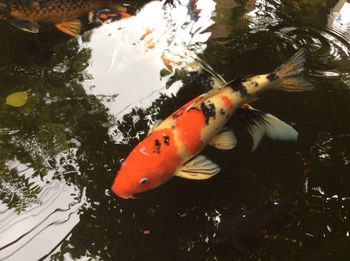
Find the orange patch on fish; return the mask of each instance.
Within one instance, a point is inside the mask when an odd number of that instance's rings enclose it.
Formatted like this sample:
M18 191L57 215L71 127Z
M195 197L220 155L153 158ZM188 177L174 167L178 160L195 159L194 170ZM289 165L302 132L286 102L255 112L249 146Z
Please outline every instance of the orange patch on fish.
M233 107L233 104L231 100L226 96L221 96L221 98L224 104L225 109L228 109Z
M179 134L179 138L183 144L187 152L191 155L195 154L202 148L203 144L201 138L201 132L205 125L205 118L202 111L197 109L192 109L185 112L179 116L176 121L177 130Z

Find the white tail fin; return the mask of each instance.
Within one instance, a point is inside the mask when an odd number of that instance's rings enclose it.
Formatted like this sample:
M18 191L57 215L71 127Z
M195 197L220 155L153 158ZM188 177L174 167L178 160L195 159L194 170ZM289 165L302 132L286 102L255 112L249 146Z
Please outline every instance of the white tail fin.
M276 89L292 92L298 92L309 91L313 89L313 85L309 82L301 78L301 74L304 69L306 50L302 49L296 53L284 64L279 67L271 74L270 74L272 78L276 78L280 80L280 84L276 85Z

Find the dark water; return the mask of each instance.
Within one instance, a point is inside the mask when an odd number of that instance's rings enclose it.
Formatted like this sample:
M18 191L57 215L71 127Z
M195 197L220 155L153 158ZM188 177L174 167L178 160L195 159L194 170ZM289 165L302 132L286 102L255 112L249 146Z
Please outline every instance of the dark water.
M0 260L169 260L349 260L350 227L348 219L350 208L350 5L347 1L237 1L217 0L213 26L204 31L211 23L213 2L209 1L201 12L182 1L165 7L159 2L150 3L154 9L138 14L135 24L126 20L85 32L80 40L72 39L50 26L44 26L38 36L22 32L4 22L0 23L0 167ZM211 88L209 73L191 66L191 57L197 55L227 80L251 74L269 72L282 63L302 46L309 50L305 76L316 86L312 92L291 94L271 91L262 95L253 107L272 113L295 127L299 133L298 143L286 143L264 139L256 152L250 152L251 140L243 132L237 148L230 152L208 148L202 153L222 167L221 173L207 181L192 181L175 178L157 189L144 193L136 200L120 200L110 193L110 188L117 170L130 151L147 133L149 128L156 120L163 119L190 99ZM278 201L299 188L305 171L309 175L303 187L306 192L297 205L281 213L266 229L264 235L245 242L247 252L240 252L228 245L213 244L210 239L216 222L272 201ZM6 97L17 91L28 91L28 103L19 109L5 104ZM176 73L168 73L160 56L178 60ZM146 28L160 28L163 20L167 25L141 40Z

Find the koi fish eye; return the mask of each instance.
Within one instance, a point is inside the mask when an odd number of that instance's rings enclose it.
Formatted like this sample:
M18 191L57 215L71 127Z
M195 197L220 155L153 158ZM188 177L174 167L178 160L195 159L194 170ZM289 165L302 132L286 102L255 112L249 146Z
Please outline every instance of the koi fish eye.
M149 183L149 179L147 178L142 178L139 182L140 185L147 185Z

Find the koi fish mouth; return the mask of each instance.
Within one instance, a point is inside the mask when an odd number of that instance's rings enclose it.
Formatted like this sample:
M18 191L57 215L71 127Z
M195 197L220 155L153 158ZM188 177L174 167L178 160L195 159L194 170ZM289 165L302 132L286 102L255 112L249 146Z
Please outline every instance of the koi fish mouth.
M134 197L133 195L120 193L112 190L117 197L124 199L133 199Z
M116 194L117 196L123 199L138 199L138 198L132 195L128 195Z
M117 191L112 187L112 192L117 196L120 198L125 199L137 199L137 197L133 197L135 196L131 194L121 193Z

